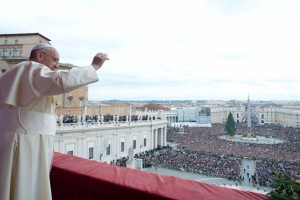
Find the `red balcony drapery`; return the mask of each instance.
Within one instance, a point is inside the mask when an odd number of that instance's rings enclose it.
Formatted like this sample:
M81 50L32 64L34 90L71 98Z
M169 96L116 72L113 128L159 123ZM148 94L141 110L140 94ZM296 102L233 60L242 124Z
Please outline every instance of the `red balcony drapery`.
M166 176L155 174L145 172L128 168L124 168L77 157L59 153L55 153L50 176L53 198L55 200L71 200L106 199L141 199L145 200L164 199L181 199L186 200L205 199L216 200L220 199L233 200L257 200L268 199L269 197L261 194L225 188L189 180L186 180L171 176Z

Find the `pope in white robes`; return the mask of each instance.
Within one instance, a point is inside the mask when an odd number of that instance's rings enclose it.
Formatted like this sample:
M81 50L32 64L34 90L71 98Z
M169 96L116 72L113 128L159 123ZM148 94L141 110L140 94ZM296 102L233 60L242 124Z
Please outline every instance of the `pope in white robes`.
M95 55L91 65L84 67L74 67L69 70L59 70L59 55L56 49L50 45L42 43L34 47L31 52L30 61L25 61L16 65L0 78L0 185L0 200L7 200L11 199L22 200L43 200L52 199L49 175L50 171L53 154L53 144L56 131L55 102L55 96L75 89L87 84L95 82L99 80L98 76L96 72L103 64L108 59L106 54L99 53Z

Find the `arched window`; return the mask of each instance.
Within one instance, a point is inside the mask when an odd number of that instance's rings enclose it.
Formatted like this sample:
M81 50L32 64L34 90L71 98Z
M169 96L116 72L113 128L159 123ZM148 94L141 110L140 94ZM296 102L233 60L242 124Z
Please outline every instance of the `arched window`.
M80 98L79 96L79 105L82 106L83 106L83 102L84 98L82 95Z
M20 56L19 51L19 49L18 48L14 48L13 51L13 57L17 57Z
M72 101L73 97L72 96L68 96L67 98L68 106L72 106Z
M4 48L3 51L3 57L8 57L9 56L9 52L7 48Z

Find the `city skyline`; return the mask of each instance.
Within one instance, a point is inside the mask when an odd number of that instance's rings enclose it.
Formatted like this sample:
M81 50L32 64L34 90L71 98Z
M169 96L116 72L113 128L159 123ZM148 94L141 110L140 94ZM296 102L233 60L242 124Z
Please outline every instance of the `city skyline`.
M25 2L12 0L7 2L0 10L2 14L0 30L1 34L18 33L32 33L37 32L52 40L51 44L57 48L60 53L62 63L71 63L77 65L88 65L96 52L101 51L106 52L111 60L107 62L99 72L100 82L89 85L89 99L99 101L108 99L129 100L196 100L200 99L211 100L246 100L249 93L251 100L279 101L284 100L295 101L299 100L300 71L296 68L300 66L299 54L300 50L300 27L298 22L299 16L300 2L296 0L285 1L281 0L267 1L252 0L248 1L231 0L225 1L218 0L212 1L207 0L197 1L192 0L184 1L139 1L135 0L125 1L116 0L110 1L54 1L41 8L39 1L31 0Z

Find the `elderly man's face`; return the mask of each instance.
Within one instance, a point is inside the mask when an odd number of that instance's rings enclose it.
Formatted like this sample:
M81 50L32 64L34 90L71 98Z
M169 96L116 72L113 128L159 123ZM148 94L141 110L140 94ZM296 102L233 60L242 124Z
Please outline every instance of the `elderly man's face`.
M55 50L57 49L51 48L46 48L48 49L43 49L39 51L40 55L39 58L40 58L39 62L45 65L50 69L53 71L59 69L59 53Z

